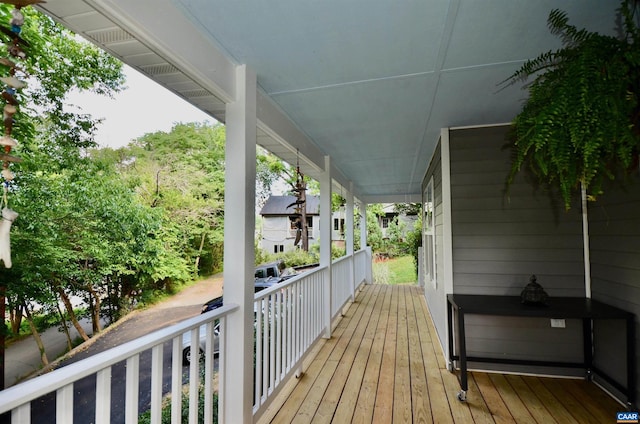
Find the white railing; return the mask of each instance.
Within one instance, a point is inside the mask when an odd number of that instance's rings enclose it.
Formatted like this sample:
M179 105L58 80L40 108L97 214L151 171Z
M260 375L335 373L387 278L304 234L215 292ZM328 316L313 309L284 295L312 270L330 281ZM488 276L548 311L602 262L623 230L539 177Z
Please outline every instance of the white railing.
M331 272L332 276L331 281L332 285L331 292L332 303L331 304L331 315L332 321L342 310L342 309L352 297L354 293L353 276L353 257L345 256L332 262Z
M355 279L355 286L356 290L363 284L367 282L372 283L372 259L371 248L367 247L354 253L354 263L355 269L354 273Z
M0 392L0 415L10 411L13 424L28 424L32 422L32 402L38 400L35 411L47 409L56 412L44 417L33 417L33 422L40 422L69 424L74 422L74 395L79 389L73 386L82 379L95 376L95 424L111 423L112 407L112 383L125 388L123 413L125 423L137 423L139 415L145 411L138 411L141 361L141 355L151 352L151 361L150 365L151 421L159 423L162 412L163 396L167 394L163 389L163 374L170 372L171 414L178 423L182 412L182 395L189 395L189 422L198 423L199 390L204 390L204 403L205 423L214 423L214 392L218 390L213 386L215 333L224 334L226 316L238 307L233 305L227 305L214 311L198 316L103 352L81 361L63 367ZM200 362L192 359L188 369L189 381L187 394L183 382L183 335L190 333L191 341L200 340L201 325L206 335L204 362L204 387L200 386ZM112 370L123 362L126 366L125 381L115 381L112 377ZM55 393L55 399L49 399L56 405L49 408L43 407L40 397ZM165 342L170 345L170 366L164 362ZM220 362L224 364L224 348L220 347ZM219 330L214 333L215 320L220 320Z
M74 394L79 391L80 380L90 377L95 379L92 389L95 393L95 416L90 419L97 424L110 423L112 419L112 405L125 403L116 422L138 423L140 393L151 394L150 410L152 423L160 423L164 396L171 393L170 405L173 422L181 422L182 398L187 396L189 405L189 423L198 423L198 408L205 408L205 423L215 423L218 417L214 417L214 393L222 387L213 387L217 363L221 374L234 371L225 369L225 339L226 317L239 307L234 305L226 305L211 312L191 318L175 325L27 381L0 392L0 415L10 411L12 424L49 423L73 423L74 409ZM365 249L357 252L351 257L344 257L332 262L330 282L327 267L314 269L256 294L254 301L255 316L254 420L260 417L288 379L302 370L302 362L316 341L323 336L327 320L324 312L329 309L335 316L355 294L355 290L363 283L371 280L371 250ZM200 330L207 334L202 342L204 370L197 360L192 360L187 370L183 368L183 335L189 334L191 341L200 340ZM31 417L31 411L42 412L41 397L49 394L51 415ZM125 391L121 398L111 399L116 388ZM163 390L163 377L170 377L169 390ZM330 305L325 305L327 290L331 291ZM204 390L203 405L199 404L199 390ZM150 382L142 382L144 373L150 374ZM217 401L224 402L224 393L219 392ZM220 355L216 363L214 352L218 350ZM119 378L118 372L126 368Z
M254 310L256 314L254 405L254 417L258 417L278 392L282 383L295 373L300 371L302 362L309 349L321 336L324 326L323 307L324 291L326 287L325 268L318 268L295 277L256 294Z

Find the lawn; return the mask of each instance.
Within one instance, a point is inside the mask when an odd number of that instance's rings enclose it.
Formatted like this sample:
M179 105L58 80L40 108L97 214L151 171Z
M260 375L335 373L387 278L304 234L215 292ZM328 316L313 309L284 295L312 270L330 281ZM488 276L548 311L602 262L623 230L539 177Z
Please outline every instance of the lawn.
M404 256L381 261L377 261L373 263L373 278L375 283L386 284L415 284L417 279L414 262L412 256Z

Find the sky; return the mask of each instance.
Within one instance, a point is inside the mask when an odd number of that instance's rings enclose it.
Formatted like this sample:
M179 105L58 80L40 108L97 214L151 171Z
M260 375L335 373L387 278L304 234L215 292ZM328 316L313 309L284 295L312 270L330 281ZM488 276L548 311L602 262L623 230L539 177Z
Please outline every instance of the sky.
M91 114L95 118L103 118L104 122L97 127L96 142L102 147L110 147L117 148L127 145L130 141L148 133L159 131L168 132L176 123L199 122L208 121L212 124L216 122L213 118L127 65L123 65L126 78L126 89L116 95L113 99L91 93L73 93L68 96L67 102L81 108L82 112Z

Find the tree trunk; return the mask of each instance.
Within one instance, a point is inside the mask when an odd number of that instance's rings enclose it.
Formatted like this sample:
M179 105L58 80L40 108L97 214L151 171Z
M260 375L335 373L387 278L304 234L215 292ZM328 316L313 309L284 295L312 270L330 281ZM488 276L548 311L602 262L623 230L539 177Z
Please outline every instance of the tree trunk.
M203 249L206 237L206 233L202 233L201 240L198 252L198 255L196 256L195 265L195 272L198 273L199 268L199 264Z
M100 317L101 301L99 296L97 292L89 285L86 287L94 301L90 309L91 313L93 332L95 334L101 331Z
M15 305L11 304L9 306L9 310L11 329L12 334L19 334L21 324L23 316L23 309L20 303Z
M67 322L61 309L58 302L56 302L56 307L58 311L67 341L68 347L68 351L69 351L73 348L73 344L67 324Z
M78 321L73 309L72 305L68 297L62 288L56 286L56 290L60 296L63 302L71 320L78 333L83 339L85 341L89 340L88 336Z
M41 360L42 364L46 366L49 362L45 350L45 348L39 333L33 321L33 318L29 309L25 301L23 305L27 321L30 327L32 334L40 352L41 356Z

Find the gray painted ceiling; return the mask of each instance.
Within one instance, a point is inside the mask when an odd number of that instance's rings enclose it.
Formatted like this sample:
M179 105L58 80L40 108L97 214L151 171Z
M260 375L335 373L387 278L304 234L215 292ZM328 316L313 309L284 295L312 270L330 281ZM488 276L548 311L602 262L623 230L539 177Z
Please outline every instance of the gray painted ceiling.
M231 64L246 64L257 73L259 89L287 117L320 155L330 155L336 178L343 187L353 183L355 195L369 202L419 200L421 182L439 137L441 128L505 123L511 121L519 109L526 94L519 86L504 87L499 84L527 59L560 46L559 40L549 33L545 20L554 7L567 11L572 24L605 33L614 34L616 1L606 0L276 0L269 1L219 0L50 0L39 8L220 120L224 120L225 74L229 72L216 55L220 52ZM258 131L258 141L289 161L295 160L298 144L262 128ZM313 176L321 167L308 149L300 149L314 165L306 171Z

